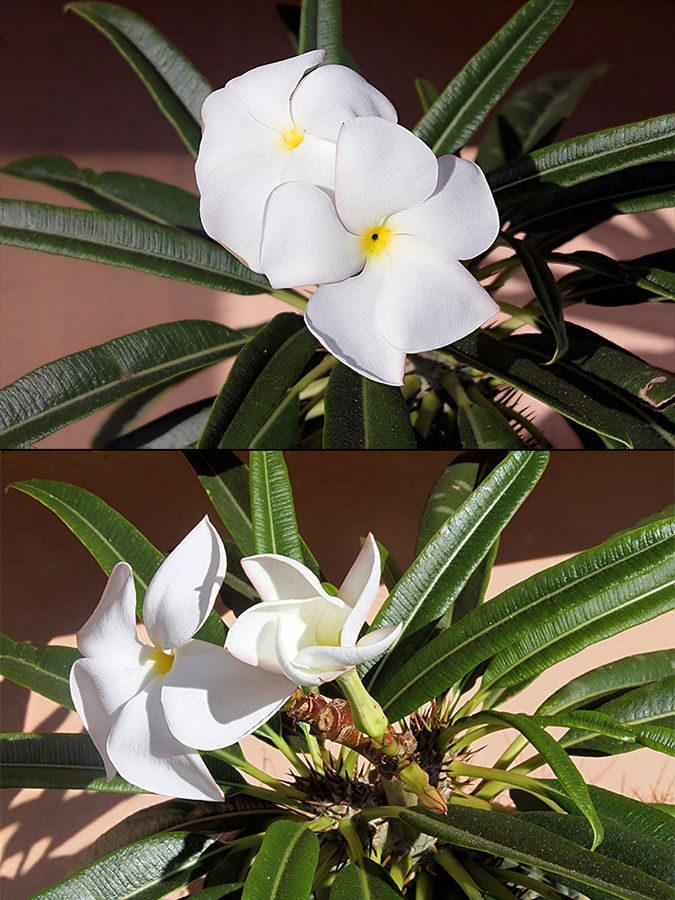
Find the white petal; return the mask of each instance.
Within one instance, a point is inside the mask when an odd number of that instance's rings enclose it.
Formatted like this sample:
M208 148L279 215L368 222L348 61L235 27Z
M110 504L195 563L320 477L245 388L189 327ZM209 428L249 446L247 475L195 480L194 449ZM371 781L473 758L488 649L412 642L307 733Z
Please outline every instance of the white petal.
M381 336L375 322L376 302L387 280L388 270L388 260L384 259L384 264L369 261L362 273L339 283L322 285L311 297L305 311L305 322L308 328L331 354L358 373L378 382L394 385L402 385L405 366L405 352L393 346Z
M298 686L283 676L241 662L221 647L194 639L177 650L172 668L164 678L161 695L163 707L170 730L179 741L206 750L229 746L252 732L274 715Z
M157 647L165 650L178 647L187 642L203 624L212 609L226 570L226 552L219 535L206 516L178 545L166 558L153 577L148 587L144 601L144 621L149 635Z
M259 554L241 559L242 568L263 601L310 599L319 596L328 596L318 579L308 567L290 558L275 554Z
M300 182L282 184L271 193L266 207L261 259L261 266L273 287L280 288L343 280L363 268L363 253L359 250L360 239L346 231L337 216L332 201L326 192L317 186Z
M221 801L223 795L198 753L193 749L178 741L169 730L161 703L162 678L155 678L146 689L129 701L122 709L114 724L107 743L109 757L120 775L132 784L149 791L169 796L187 799Z
M305 133L302 142L289 153L280 181L282 182L301 181L317 185L331 191L334 187L335 173L335 158L336 146L334 142L326 141Z
M439 158L439 178L436 191L422 204L392 215L386 224L395 231L413 234L451 258L465 260L471 259L489 248L499 234L499 216L496 205L483 172L475 163L450 155Z
M265 205L271 192L281 182L283 170L289 154L275 151L265 155L232 161L213 170L203 187L200 203L200 217L206 233L233 253L254 271L261 272L260 251Z
M355 645L360 631L376 598L379 586L381 571L379 550L372 534L369 533L363 547L340 588L338 596L346 602L352 608L343 628L340 643L341 647L350 647Z
M115 768L110 760L106 747L107 740L114 723L122 707L133 697L137 695L152 678L152 671L150 667L122 668L114 663L89 659L77 659L71 668L70 675L70 690L75 708L104 761L108 781L115 775Z
M335 142L342 124L357 116L380 116L396 123L397 119L396 109L386 97L352 69L339 65L326 65L313 70L300 82L291 99L291 108L294 121L297 127L319 137Z
M136 623L136 596L132 569L126 562L119 562L113 569L109 577L99 603L91 616L78 633L77 640L80 651L87 657L103 658L120 666L130 667L140 665L141 655L146 647L138 635Z
M325 56L325 50L314 50L301 55L258 67L230 80L226 86L236 93L253 116L264 124L284 132L293 127L290 109L290 97L305 72L321 63Z
M391 272L377 309L376 324L383 337L393 345L409 353L435 349L464 337L483 324L499 310L498 306L460 262L446 257L417 238L409 235L395 235L388 244L386 251L391 261Z
M337 143L335 188L336 206L341 219L347 228L355 234L361 234L381 224L385 218L393 213L421 203L429 197L436 188L438 177L437 159L430 148L408 130L383 118L364 117L353 119L342 127Z
M363 639L354 647L317 646L304 648L298 655L294 661L295 666L301 671L305 669L309 672L322 673L318 681L300 681L304 684L315 683L331 680L356 665L368 660L377 658L396 640L402 628L402 622L399 625L375 630L367 635L368 640Z
M266 155L272 152L281 153L282 139L278 131L270 128L257 121L246 108L237 95L230 88L226 87L212 93L206 98L202 110L204 126L197 159L195 165L195 173L200 192L202 192L210 174L217 168L237 160L245 160Z

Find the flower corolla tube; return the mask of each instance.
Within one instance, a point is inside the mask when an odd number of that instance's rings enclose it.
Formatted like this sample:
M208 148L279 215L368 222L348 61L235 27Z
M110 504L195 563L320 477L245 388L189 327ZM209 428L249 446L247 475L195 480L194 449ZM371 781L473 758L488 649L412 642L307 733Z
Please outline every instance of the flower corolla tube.
M219 536L206 516L163 561L147 587L143 605L144 623L152 646L141 640L136 625L136 598L132 568L125 562L118 563L112 571L98 606L78 634L78 646L84 656L71 666L70 687L74 705L103 759L108 781L118 772L127 781L147 791L188 799L221 801L224 796L196 750L224 746L230 734L236 739L254 730L274 713L289 695L287 679L241 663L219 646L193 638L210 613L226 570L226 551ZM231 684L242 684L244 703Z
M332 191L334 180L335 146L341 125L356 116L383 117L395 122L398 118L394 107L382 94L351 69L340 65L319 65L325 57L325 50L314 50L294 57L256 68L230 80L225 86L206 97L202 110L204 128L195 170L201 199L200 214L205 231L254 270L261 273L260 247L266 201L273 189L281 183L292 181L310 182Z
M460 261L471 259L491 247L499 231L498 211L484 175L476 164L449 154L437 159L432 150L408 130L381 117L358 117L343 124L337 140L334 194L319 185L294 181L277 186L267 200L261 260L263 270L275 288L320 284L304 311L307 327L336 358L367 378L387 384L402 384L406 354L436 349L468 335L494 315L499 307Z
M359 633L376 598L380 580L380 556L374 537L370 533L335 597L326 591L311 570L297 561L274 554L262 554L242 559L241 565L263 601L242 612L228 632L225 648L241 661L286 678L293 685L316 685L339 677L360 663L380 656L399 636L403 624L374 629L359 639Z

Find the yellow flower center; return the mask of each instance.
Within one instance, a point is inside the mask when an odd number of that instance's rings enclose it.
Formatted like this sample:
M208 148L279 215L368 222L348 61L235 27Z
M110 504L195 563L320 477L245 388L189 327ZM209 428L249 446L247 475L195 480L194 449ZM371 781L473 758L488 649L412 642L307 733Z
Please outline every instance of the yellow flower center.
M174 659L174 650L165 651L158 649L150 650L150 658L155 670L155 675L165 676L173 665Z
M382 252L386 247L392 237L392 232L383 225L369 230L362 235L362 247L365 252L371 254L377 254Z
M294 150L304 139L304 132L302 132L296 127L282 134L282 141L284 148L290 151Z

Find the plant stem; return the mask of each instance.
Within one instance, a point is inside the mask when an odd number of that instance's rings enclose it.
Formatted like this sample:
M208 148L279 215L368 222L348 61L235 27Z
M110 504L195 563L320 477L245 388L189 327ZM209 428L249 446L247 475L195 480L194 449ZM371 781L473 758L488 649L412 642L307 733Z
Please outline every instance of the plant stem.
M305 736L310 756L315 769L322 775L326 773L318 741L316 737L311 734L309 724L302 721L298 723ZM308 768L305 774L310 774Z
M269 725L265 724L256 730L271 742L297 770L302 775L307 776L311 774L309 768L281 735L276 732Z
M491 798L503 788L496 790L490 789L490 785L511 785L519 787L541 797L544 801L562 811L554 802L549 800L548 796L538 780L524 775L500 769L477 766L457 761L453 761L450 765L448 772L453 775L481 778L484 783L482 787L472 795L474 799L482 799Z
M300 293L294 290L280 289L270 289L267 293L276 298L288 304L303 312L309 299L305 297Z
M339 821L338 828L339 832L344 838L347 844L349 854L351 861L359 865L363 863L364 856L362 846L356 828L352 819L344 818Z
M459 886L469 900L483 900L483 893L475 882L449 849L444 848L435 857L436 861L451 877Z
M213 756L237 768L271 788L277 793L283 796L302 800L305 799L304 794L288 785L286 785L259 769L247 760L243 758L233 761L232 757L224 751L216 750L207 751L208 755Z

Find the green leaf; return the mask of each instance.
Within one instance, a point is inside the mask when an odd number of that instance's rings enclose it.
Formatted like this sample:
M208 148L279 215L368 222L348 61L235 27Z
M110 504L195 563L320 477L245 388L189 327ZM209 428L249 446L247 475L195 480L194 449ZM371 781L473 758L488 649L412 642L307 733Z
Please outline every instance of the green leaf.
M364 858L361 864L350 863L339 870L330 891L330 900L396 900L403 896L398 889L386 870L370 859Z
M184 453L184 457L195 473L221 519L245 557L255 553L249 489L249 471L246 465L230 451L210 451L190 450Z
M113 45L136 73L161 110L174 127L189 150L196 157L201 137L201 107L212 87L173 44L144 19L129 10L113 4L93 2L77 2L66 4L65 9L76 13L100 31Z
M675 658L672 650L659 650L650 652L637 654L613 661L591 670L572 680L549 696L537 709L537 713L547 715L578 708L597 708L599 703L610 695L622 694L631 689L668 676L673 673Z
M369 682L369 690L378 682L379 693L387 693L388 676L394 674L428 636L435 622L448 610L475 568L481 562L501 531L535 486L548 461L548 454L542 452L514 451L491 472L458 509L450 516L417 557L402 579L390 594L375 618L372 629L404 623L400 637L377 666ZM374 663L362 664L361 671L367 671Z
M555 350L555 342L547 335L515 335L500 341L486 331L479 331L441 351L459 361L495 375L509 384L542 401L568 418L624 446L639 449L671 448L675 446L674 409L668 410L666 401L675 394L675 379L672 374L652 366L620 347L587 330L568 322L567 329L570 345L565 358L545 367Z
M626 691L619 696L596 707L596 712L611 716L626 724L635 735L636 740L658 750L671 753L675 750L675 675L669 675ZM636 745L627 745L608 736L590 737L578 729L572 729L560 739L561 743L570 753L584 755L598 755L623 753L635 749Z
M313 879L319 857L319 843L315 834L304 825L286 820L279 820L271 824L266 833L257 856L246 881L241 900L309 900Z
M2 776L2 787L7 788L53 789L64 790L91 790L122 793L145 793L116 774L110 782L106 780L104 764L89 735L61 733L54 734L22 733L0 735L0 761ZM227 793L228 788L240 789L246 782L233 767L208 757L205 761L214 777Z
M326 56L323 64L349 64L346 59L341 41L341 9L339 0L303 0L301 10L298 53L301 54L316 49L326 49Z
M418 807L400 810L400 819L405 823L452 845L480 851L540 868L545 872L573 878L581 884L606 891L625 900L671 900L672 895L668 885L624 863L601 856L598 852L591 852L538 826L525 821L520 816L452 804L446 815L442 816Z
M391 720L397 720L447 689L488 659L499 659L502 665L512 658L512 670L501 669L505 683L516 684L540 672L544 655L527 658L525 648L514 654L512 648L547 629L569 656L579 641L571 646L566 640L567 619L588 624L589 633L582 631L582 637L595 640L601 633L607 636L653 617L672 604L672 564L669 569L674 526L671 519L632 531L544 570L503 592L466 615L455 625L436 637L396 671L382 687L378 698ZM490 682L484 676L483 689Z
M426 502L420 522L414 554L417 556L433 536L467 499L487 473L490 463L482 454L472 453L464 453L444 469L434 485Z
M182 189L148 177L120 172L105 172L98 175L90 169L82 169L70 160L62 156L50 155L17 160L0 168L0 172L55 188L100 211L130 215L204 236L199 213L199 197Z
M530 0L476 55L455 78L414 129L416 135L426 142L438 156L455 151L467 143L528 61L557 26L570 7L572 0Z
M587 180L570 187L547 186L546 193L519 204L510 211L510 231L524 230L530 234L560 230L562 237L554 243L563 243L565 229L576 228L586 231L597 224L619 214L636 213L675 205L675 162L659 161L644 164Z
M250 456L250 490L255 554L270 553L282 555L303 563L303 554L301 549L291 487L283 454L278 451L253 451Z
M634 565L627 568L618 562L612 577L607 577L594 593L567 592L566 603L560 605L557 614L543 622L530 622L526 631L508 646L495 654L483 676L483 687L494 689L515 685L540 673L558 661L573 655L591 644L661 615L675 606L675 568L673 564L673 536L675 532L675 518L629 533L616 541L610 541L598 548L600 558L604 547L634 547ZM546 580L547 570L529 581ZM642 554L649 562L638 566L638 560ZM586 565L574 568L581 574ZM594 573L586 573L589 580Z
M566 330L566 325L563 313L563 304L559 286L546 261L536 247L525 240L509 238L509 242L515 251L520 261L555 341L555 352L547 364L553 363L564 356L569 347L569 341Z
M325 421L323 435L324 449L416 449L416 443L406 404L399 388L374 382L358 374L342 364L338 364L330 375L325 398Z
M304 326L303 317L293 313L280 313L258 333L238 356L224 385L214 404L204 431L198 442L198 448L274 448L290 446L298 427L299 400L297 394L292 388L309 362L319 345L317 340Z
M530 82L512 96L498 112L498 117L487 130L481 143L476 162L486 173L508 162L500 134L506 126L515 139L517 151L516 156L529 152L544 143L549 143L578 104L594 79L606 70L606 64L600 63L584 71L565 70L548 73Z
M4 634L0 634L0 674L14 682L40 694L69 709L74 709L69 686L69 675L71 666L76 659L81 657L81 653L75 648L48 645L37 647L25 642L16 643Z
M114 403L181 374L192 372L234 355L246 345L247 338L235 331L217 323L200 320L183 320L149 327L46 364L20 378L0 391L0 446L7 448L28 446L64 427Z
M194 446L202 432L215 398L213 396L177 408L135 429L126 432L110 440L102 441L97 440L92 443L93 449L129 450L144 449L169 450L180 450Z
M603 827L595 809L586 784L581 774L566 752L559 745L556 739L552 736L530 716L489 709L480 713L478 718L496 719L516 728L539 753L557 777L559 783L571 798L588 821L593 831L592 851L603 841Z
M427 79L421 78L415 78L415 86L423 108L425 114L438 99L439 93L431 83Z
M530 200L538 199L557 187L567 187L637 165L673 155L675 151L675 115L667 115L570 139L533 152L501 167L488 175L488 180L498 206L503 217L509 218L511 210Z
M230 852L228 845L205 835L182 832L174 832L148 838L131 844L97 861L55 885L34 895L34 900L71 900L84 897L96 900L156 900L185 885L214 868Z
M137 271L239 294L258 294L270 291L269 283L265 277L250 270L215 242L178 231L170 227L140 220L135 217L18 200L2 200L0 204L0 243L8 245L133 269Z
M526 449L526 444L510 425L506 417L486 398L477 391L471 393L477 402L473 402L467 397L457 408L457 425L462 448L482 450L495 449Z
M599 282L602 286L607 280L627 284L634 285L668 299L675 299L675 251L669 250L626 261L618 261L606 255L593 251L579 251L575 253L553 253L548 255L549 262L574 266L582 271L563 277L560 282L560 287L568 299L570 286L575 293L580 288L587 291L598 287L598 280L594 280L595 276L601 276Z
M14 482L9 486L31 496L53 511L86 547L108 576L118 562L126 561L133 569L137 600L136 605L137 614L142 621L143 600L150 580L165 558L134 526L97 496L78 486L54 481L36 479ZM225 637L224 623L213 609L196 637L223 646Z

